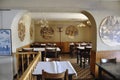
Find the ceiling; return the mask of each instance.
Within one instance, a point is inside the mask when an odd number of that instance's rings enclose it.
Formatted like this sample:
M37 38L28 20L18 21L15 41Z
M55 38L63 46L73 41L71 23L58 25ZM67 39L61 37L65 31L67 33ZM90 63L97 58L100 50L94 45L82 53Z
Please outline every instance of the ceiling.
M50 21L50 20L55 21L85 21L89 19L83 14L79 13L69 13L63 12L65 13L58 12L60 13L56 12L43 12L45 13L41 12L43 13L37 12L32 12L31 15L33 19L39 19L37 20L42 19L46 19Z
M111 11L118 10L120 7L120 0L0 0L0 9L18 9L27 10L32 13L32 17L36 18L40 18L42 14L42 18L44 14L46 19L47 18L52 19L56 17L56 19L62 19L64 18L72 20L83 20L83 18L86 19L86 17L82 14L79 12L82 10L113 10ZM77 17L72 15L76 14L76 16L78 12L79 13ZM83 17L80 17L80 15L83 15ZM71 17L70 15L71 13Z
M38 11L37 12L41 11L39 12L80 12L80 10L102 10L100 9L104 10L102 9L112 10L119 7L117 6L120 6L120 0L0 0L0 8L3 9L24 9L34 12Z

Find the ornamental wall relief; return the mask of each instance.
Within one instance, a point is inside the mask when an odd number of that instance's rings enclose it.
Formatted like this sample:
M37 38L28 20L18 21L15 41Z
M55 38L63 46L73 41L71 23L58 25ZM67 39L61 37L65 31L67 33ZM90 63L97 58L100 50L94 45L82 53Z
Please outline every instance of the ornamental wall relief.
M34 32L33 28L33 24L31 22L30 29L30 38L32 41L33 37L33 32Z
M54 33L54 32L53 28L49 26L50 27L42 27L40 31L40 35L45 39L49 39L53 37Z
M75 26L71 25L67 27L65 33L68 37L73 39L74 37L78 35L78 30Z
M21 19L18 24L18 36L21 42L22 41L23 41L25 37L25 25Z
M105 18L104 18L100 25L100 32L99 30L101 40L106 44L110 46L115 46L120 45L120 17L114 16L109 16Z

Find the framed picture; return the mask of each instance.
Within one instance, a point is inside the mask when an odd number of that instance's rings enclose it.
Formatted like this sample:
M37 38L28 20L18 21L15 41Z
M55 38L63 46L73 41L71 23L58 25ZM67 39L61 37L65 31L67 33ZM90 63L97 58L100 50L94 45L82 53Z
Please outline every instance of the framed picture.
M9 29L0 29L0 56L6 56L11 55L12 51L12 45L11 34L11 30Z

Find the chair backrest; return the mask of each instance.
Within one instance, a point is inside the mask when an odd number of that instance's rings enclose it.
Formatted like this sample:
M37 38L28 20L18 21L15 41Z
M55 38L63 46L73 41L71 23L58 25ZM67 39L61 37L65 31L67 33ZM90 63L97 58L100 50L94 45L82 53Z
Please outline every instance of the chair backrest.
M56 47L46 47L45 50L45 57L48 58L53 58L57 57L57 52Z
M116 63L116 58L108 58L110 59L105 58L101 58L100 61L101 64L106 63Z
M67 70L61 73L49 73L43 70L42 71L42 80L47 80L45 79L50 80L68 80L68 69L65 69Z
M47 43L47 46L50 47L56 47L56 43Z
M61 57L52 58L48 58L44 57L44 61L60 61L61 59Z
M86 54L89 54L89 56L92 48L91 46L86 46L85 49Z

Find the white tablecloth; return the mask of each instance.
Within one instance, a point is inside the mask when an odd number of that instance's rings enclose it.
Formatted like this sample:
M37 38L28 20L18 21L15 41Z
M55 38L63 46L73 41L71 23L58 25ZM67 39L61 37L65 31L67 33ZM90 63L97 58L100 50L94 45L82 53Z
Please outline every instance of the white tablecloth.
M33 48L33 51L45 51L45 48ZM56 48L57 51L61 51L59 47Z
M38 62L38 63L35 68L32 74L35 75L42 75L42 69L43 69L48 72L51 73L60 73L66 70L67 68L68 70L68 74L73 74L71 75L75 74L77 77L77 74L75 70L69 61L54 61L52 62Z

